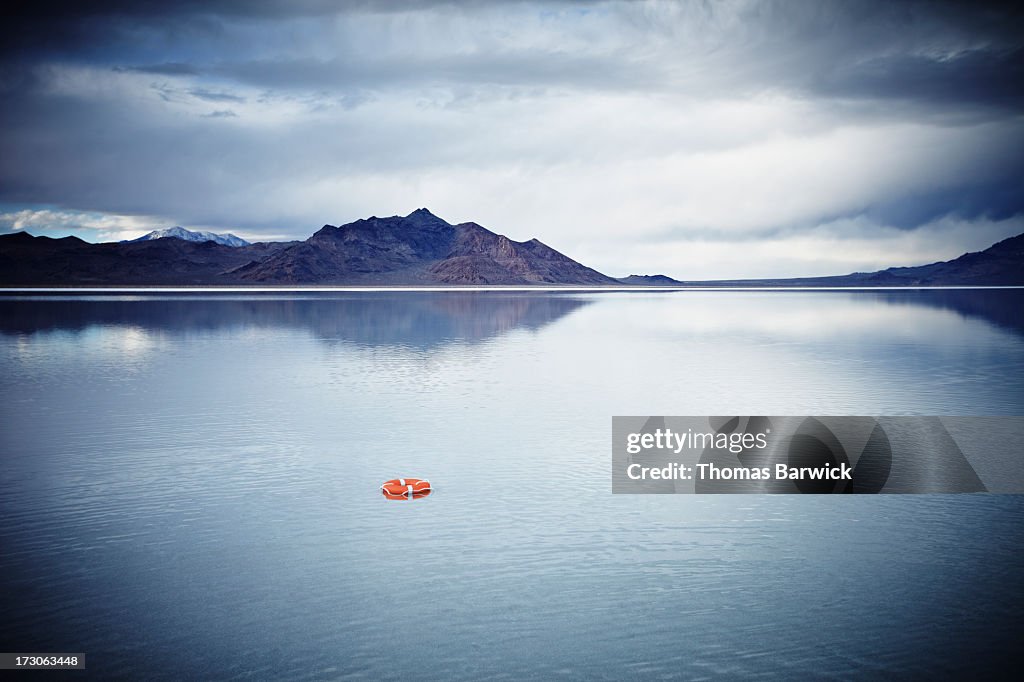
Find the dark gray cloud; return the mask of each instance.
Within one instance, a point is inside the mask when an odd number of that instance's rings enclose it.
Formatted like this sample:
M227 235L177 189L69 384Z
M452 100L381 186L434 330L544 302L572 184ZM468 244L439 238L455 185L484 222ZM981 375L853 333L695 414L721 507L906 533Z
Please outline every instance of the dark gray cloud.
M946 216L953 216L964 219L988 218L994 220L1005 220L1024 212L1024 161L1018 163L1003 177L995 181L972 186L968 184L958 188L955 192L944 190L935 190L903 196L893 200L874 204L863 211L863 215L872 221L904 230L913 229Z
M1024 103L1024 49L1018 47L1014 49L973 49L954 55L930 58L922 55L897 55L877 57L861 63L840 65L830 72L817 75L810 88L812 92L828 96L907 100L926 103L934 106L963 105L987 105L1019 111Z
M246 101L246 98L226 92L220 92L211 90L206 88L197 87L188 89L187 93L197 98L213 102L236 102L241 103Z
M200 70L195 66L187 64L167 62L168 63L122 67L113 67L117 70L125 70L158 75L175 76L193 76L200 75Z

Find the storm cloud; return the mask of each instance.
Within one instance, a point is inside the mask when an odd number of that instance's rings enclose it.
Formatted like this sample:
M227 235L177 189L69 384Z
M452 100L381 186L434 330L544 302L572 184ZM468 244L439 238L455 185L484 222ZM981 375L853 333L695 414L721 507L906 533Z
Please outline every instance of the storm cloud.
M321 225L427 207L450 221L472 220L517 239L536 237L611 275L660 272L683 278L829 274L950 258L1024 230L1024 17L1014 6L933 3L805 2L392 2L307 2L234 2L33 4L31 13L5 17L0 62L0 228L116 240L170 225L234 232L251 240L306 237Z

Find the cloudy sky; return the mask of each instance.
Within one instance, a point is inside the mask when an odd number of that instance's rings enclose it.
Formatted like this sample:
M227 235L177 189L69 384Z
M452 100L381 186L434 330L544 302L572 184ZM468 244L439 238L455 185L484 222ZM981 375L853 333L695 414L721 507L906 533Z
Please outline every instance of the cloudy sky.
M660 272L686 279L831 274L947 259L1024 231L1024 14L998 5L890 2L347 2L292 2L116 2L26 5L31 13L4 17L0 56L0 229L107 242L174 225L234 233L252 240L304 238L324 224L409 212L423 205L450 222L474 221L520 241L534 237L610 275Z

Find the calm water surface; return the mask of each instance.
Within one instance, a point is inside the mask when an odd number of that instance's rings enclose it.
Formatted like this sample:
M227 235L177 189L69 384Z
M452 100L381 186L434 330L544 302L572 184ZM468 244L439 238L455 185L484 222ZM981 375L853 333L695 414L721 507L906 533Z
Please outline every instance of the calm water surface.
M1024 573L1024 496L618 496L610 494L610 416L618 414L1024 415L1024 291L875 292L379 293L0 297L0 651L83 651L96 678L605 679L758 676L789 678L968 673L994 669L1019 647ZM395 475L429 477L437 493L414 503L386 503L376 488Z

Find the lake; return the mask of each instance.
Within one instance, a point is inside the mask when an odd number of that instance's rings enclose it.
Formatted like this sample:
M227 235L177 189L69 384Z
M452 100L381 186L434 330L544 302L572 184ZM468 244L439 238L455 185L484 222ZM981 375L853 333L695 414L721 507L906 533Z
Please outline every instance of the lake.
M791 496L613 495L610 490L612 415L1024 415L1024 290L997 290L837 291L146 293L0 296L0 565L3 651L85 652L89 676L161 679L588 679L944 675L989 672L1019 647L1024 575L1024 495ZM400 476L429 478L436 491L422 501L388 502L379 493L381 481Z

